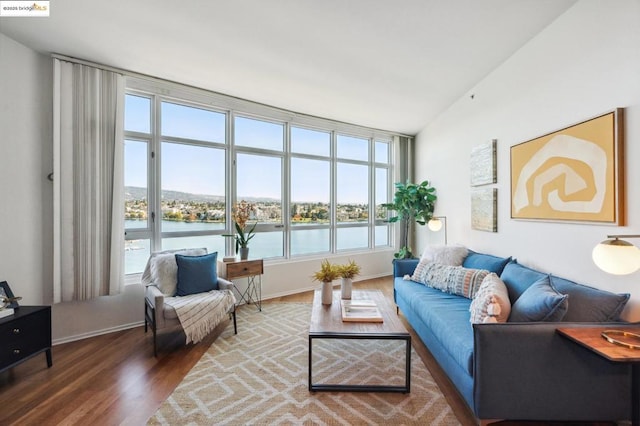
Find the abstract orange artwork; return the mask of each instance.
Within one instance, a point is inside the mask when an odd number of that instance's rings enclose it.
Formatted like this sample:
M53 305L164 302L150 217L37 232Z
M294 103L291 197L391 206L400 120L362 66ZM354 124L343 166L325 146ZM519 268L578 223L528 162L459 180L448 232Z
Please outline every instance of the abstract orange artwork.
M515 219L534 219L552 221L567 221L609 223L620 225L624 224L623 136L623 108L511 147L511 217Z

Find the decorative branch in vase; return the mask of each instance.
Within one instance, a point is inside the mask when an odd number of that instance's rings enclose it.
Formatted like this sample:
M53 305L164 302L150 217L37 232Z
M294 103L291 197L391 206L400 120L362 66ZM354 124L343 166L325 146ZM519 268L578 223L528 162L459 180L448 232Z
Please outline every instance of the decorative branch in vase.
M240 259L245 261L248 257L248 242L255 236L254 232L257 224L257 219L253 224L248 231L246 229L252 214L255 214L255 205L243 200L235 204L235 205L232 209L232 219L233 219L236 232L235 234L223 234L223 237L233 237L235 240L235 249L236 253L240 253Z

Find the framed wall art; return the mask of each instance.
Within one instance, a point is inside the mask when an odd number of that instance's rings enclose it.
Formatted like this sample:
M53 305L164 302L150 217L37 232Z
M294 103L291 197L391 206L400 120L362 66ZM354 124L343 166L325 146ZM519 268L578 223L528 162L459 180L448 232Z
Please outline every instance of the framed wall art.
M496 183L497 179L496 152L497 141L495 139L479 145L473 148L471 152L470 165L470 182L471 186L478 186Z
M497 232L497 188L486 188L482 189L472 189L471 194L471 207L472 229L493 232Z
M623 109L616 110L574 125L511 147L511 217L515 219L527 219L552 221L591 222L624 225L624 188L623 151L624 147L623 128Z

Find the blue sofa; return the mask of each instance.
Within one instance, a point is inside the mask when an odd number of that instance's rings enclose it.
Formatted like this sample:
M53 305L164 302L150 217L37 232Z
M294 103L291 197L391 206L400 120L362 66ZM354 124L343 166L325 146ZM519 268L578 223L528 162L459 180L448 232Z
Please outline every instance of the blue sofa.
M479 421L498 419L551 421L615 421L629 419L631 411L631 378L630 365L610 362L561 336L555 330L559 327L584 327L607 324L618 325L619 315L629 298L628 294L615 294L585 286L551 275L552 284L563 294L568 294L568 309L562 322L518 322L471 324L469 308L472 301L464 297L446 293L414 281L403 279L404 275L412 275L418 263L418 259L394 261L394 296L397 306L449 378ZM514 260L470 251L462 266L467 268L484 269L494 272L505 282L512 305L528 287L540 278L548 275L519 264Z

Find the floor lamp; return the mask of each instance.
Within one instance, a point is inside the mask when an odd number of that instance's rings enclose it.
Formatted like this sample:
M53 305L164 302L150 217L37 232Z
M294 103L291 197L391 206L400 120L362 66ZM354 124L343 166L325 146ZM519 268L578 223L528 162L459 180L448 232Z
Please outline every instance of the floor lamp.
M427 224L429 230L435 233L440 232L444 227L444 245L448 244L447 243L446 217L444 216L437 217L433 216Z

